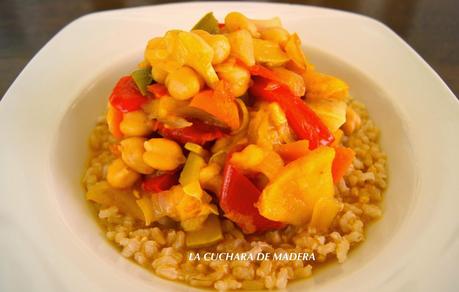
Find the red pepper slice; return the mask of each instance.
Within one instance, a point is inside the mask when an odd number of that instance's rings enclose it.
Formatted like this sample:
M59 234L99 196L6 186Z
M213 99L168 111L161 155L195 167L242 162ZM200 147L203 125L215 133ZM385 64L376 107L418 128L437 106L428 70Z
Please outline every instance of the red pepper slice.
M224 170L222 189L220 193L219 202L220 206L225 213L225 216L238 225L244 232L249 233L281 228L285 226L283 223L272 221L260 215L258 210L255 205L261 195L261 191L245 176L232 165L228 162L231 156L229 152Z
M249 71L252 76L256 76L260 77L283 84L282 80L271 70L261 65L257 64L252 66L249 68Z
M131 76L123 76L118 82L115 86L109 98L111 105L120 111L124 113L139 110L141 106L148 102L149 98L142 95L134 81Z
M166 173L161 175L148 177L142 182L141 187L144 191L149 192L155 192L155 193L167 190L178 183L178 178L177 173L173 172L169 173Z
M168 128L162 123L157 123L157 130L163 137L171 139L183 144L189 142L197 144L202 145L206 143L220 138L224 136L225 134L222 129L215 126L209 125L205 123L198 120L193 120L191 126L183 128Z
M289 124L299 139L307 139L309 142L309 148L312 150L321 145L329 145L334 141L334 137L326 126L314 112L298 97L294 96L286 86L274 81L261 78L256 78L249 90L250 94L255 97L270 102L277 102L285 113Z
M147 90L152 93L155 98L160 98L168 94L168 91L165 85L157 83L150 85L147 86Z

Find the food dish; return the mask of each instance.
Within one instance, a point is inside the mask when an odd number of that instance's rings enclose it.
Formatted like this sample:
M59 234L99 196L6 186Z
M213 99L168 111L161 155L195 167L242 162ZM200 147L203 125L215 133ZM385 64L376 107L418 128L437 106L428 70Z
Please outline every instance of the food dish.
M170 24L187 30L199 16L211 9L220 18L235 8L233 3L212 3L212 8L206 3L191 3L146 7L93 14L79 19L62 30L35 56L10 88L0 104L0 129L2 136L0 160L2 164L1 229L8 239L2 242L2 259L10 264L8 271L23 270L21 274L7 273L0 283L5 291L14 286L43 291L119 291L134 290L139 291L164 290L189 291L189 287L158 278L119 256L119 252L108 245L83 200L79 177L86 155L86 138L94 125L94 120L105 110L106 99L117 80L135 67L146 40L167 30ZM447 291L457 286L455 274L458 262L454 239L457 226L456 207L458 203L455 167L459 162L456 150L459 142L456 136L451 134L458 122L458 105L455 97L438 76L410 47L384 25L366 17L337 11L304 6L238 2L237 9L255 18L268 18L275 12L288 27L313 46L304 46L305 52L321 71L342 77L350 84L352 95L357 96L366 104L371 115L384 134L381 143L390 158L389 168L390 182L384 201L384 219L370 227L367 241L352 253L351 259L340 265L330 265L315 275L313 281L293 281L288 290L297 291L312 289L319 291L353 290L362 291L393 291L399 289L422 291L440 290ZM388 59L398 66L387 66ZM432 148L443 155L432 155ZM126 42L118 42L121 34Z
M333 258L343 264L350 249L364 240L365 225L382 215L380 205L387 182L386 157L379 145L379 131L369 116L364 105L349 96L348 84L338 78L318 72L304 55L298 34L286 31L279 18L260 20L250 19L238 12L229 12L220 24L210 11L190 31L170 30L160 37L153 37L147 44L143 59L136 70L118 80L109 98L106 118L101 120L90 136L90 160L82 181L89 201L93 202L107 238L119 248L122 255L166 279L177 280L199 287L210 287L220 290L286 288L288 281L311 277L313 266L318 266Z

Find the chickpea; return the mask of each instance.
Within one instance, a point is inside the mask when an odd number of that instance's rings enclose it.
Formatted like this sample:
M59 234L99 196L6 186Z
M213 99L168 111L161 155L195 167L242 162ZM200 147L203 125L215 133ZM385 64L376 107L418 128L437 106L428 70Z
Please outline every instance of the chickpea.
M250 84L250 74L248 70L231 62L227 62L219 65L215 68L220 79L226 80L230 85L231 90L233 94L237 97L241 96L245 94Z
M245 29L248 30L253 37L259 37L259 33L255 24L250 21L247 17L242 14L238 12L232 12L228 14L227 14L225 18L225 29L229 31L229 32L233 32L241 29Z
M107 180L110 185L115 188L126 188L131 186L140 178L140 174L136 172L131 169L124 163L122 159L118 158L112 162L108 168L107 175Z
M271 27L261 30L260 35L261 33L261 38L267 40L275 42L281 45L281 46L287 42L289 37L289 33L284 28L280 27Z
M346 120L342 127L343 132L347 135L348 135L352 134L355 130L359 128L361 124L361 119L359 115L350 107L348 106L346 110Z
M166 79L165 83L169 93L171 96L179 100L185 100L189 99L195 95L200 91L201 83L198 75L195 71L188 67L184 66L170 73L169 73Z
M225 36L220 34L216 35L212 35L207 32L203 30L194 30L193 33L197 34L209 44L212 48L214 52L212 63L214 65L219 64L226 60L229 56L231 47L229 41Z
M144 147L144 143L147 139L140 137L132 137L123 140L120 142L121 150L121 157L124 163L131 168L137 172L144 174L150 174L155 170L147 165L143 160L143 155L145 151Z
M140 110L138 111L129 112L123 114L123 119L120 124L120 129L122 133L126 136L146 136L152 132L151 126L150 128L148 117L146 113Z
M157 82L157 83L164 84L168 74L168 72L158 67L153 67L155 68L152 68L151 72L153 80Z
M144 147L146 151L143 155L143 160L146 164L155 169L165 171L173 170L177 168L181 164L185 163L185 158L182 151L181 147L175 142L171 140L163 138L152 138L144 143Z

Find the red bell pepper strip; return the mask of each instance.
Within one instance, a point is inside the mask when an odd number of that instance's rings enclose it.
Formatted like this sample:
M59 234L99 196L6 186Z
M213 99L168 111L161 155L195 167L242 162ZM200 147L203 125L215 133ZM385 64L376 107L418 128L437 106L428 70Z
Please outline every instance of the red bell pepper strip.
M290 126L299 139L305 139L309 141L309 148L312 150L321 145L329 145L334 141L334 137L326 126L314 112L298 97L294 96L286 86L277 82L261 78L256 78L249 90L250 94L255 97L265 101L278 103L285 113Z
M275 81L279 83L283 84L283 81L271 70L261 65L257 64L252 66L249 68L249 71L252 76L256 76L261 77L268 80Z
M189 142L197 144L202 145L206 143L220 138L224 136L225 134L221 128L207 124L198 120L193 120L191 126L183 128L170 128L166 127L163 123L158 122L156 125L158 131L160 135L166 138L171 139L183 144Z
M111 105L120 111L124 113L139 110L141 106L148 102L149 98L142 95L134 81L131 76L123 76L118 82L115 86L109 98Z
M254 206L261 194L260 190L245 176L233 166L229 162L232 153L228 153L226 163L224 169L223 182L219 198L219 202L220 206L225 213L225 216L235 223L246 233L250 233L281 228L285 226L283 223L272 221L260 215L258 209Z
M332 171L333 179L334 183L337 183L345 174L349 168L355 156L355 152L350 148L339 146L335 148L335 156L332 165Z
M155 192L155 193L167 190L178 183L178 178L177 173L173 172L155 176L151 176L144 179L141 185L141 187L144 191L149 192Z
M168 91L165 85L157 83L150 85L147 86L147 90L151 93L152 93L155 98L160 98L168 94Z

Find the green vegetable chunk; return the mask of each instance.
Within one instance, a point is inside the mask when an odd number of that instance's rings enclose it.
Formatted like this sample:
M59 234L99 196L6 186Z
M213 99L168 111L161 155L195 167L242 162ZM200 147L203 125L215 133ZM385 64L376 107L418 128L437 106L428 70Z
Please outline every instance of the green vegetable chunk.
M192 248L196 248L208 246L213 244L217 242L223 238L220 222L218 216L214 215L209 215L207 219L203 224L202 228L195 231L186 232L186 246Z
M209 12L199 20L197 24L194 26L192 30L202 30L206 31L211 34L216 34L220 33L219 25L217 20L213 14L213 12Z
M139 69L131 73L131 75L141 93L144 97L147 93L147 86L152 82L152 78L150 72L150 70L146 69Z

